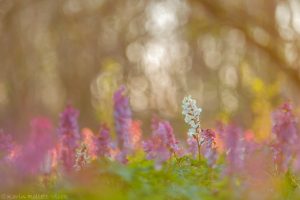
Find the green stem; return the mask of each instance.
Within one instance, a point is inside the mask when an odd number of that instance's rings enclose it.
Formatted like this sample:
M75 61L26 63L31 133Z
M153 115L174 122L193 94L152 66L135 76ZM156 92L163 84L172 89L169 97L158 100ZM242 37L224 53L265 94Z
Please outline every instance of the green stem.
M177 162L178 162L178 158L175 152L173 151L172 153Z
M201 159L201 147L199 139L199 135L193 137L196 139L198 148L198 156L200 162Z

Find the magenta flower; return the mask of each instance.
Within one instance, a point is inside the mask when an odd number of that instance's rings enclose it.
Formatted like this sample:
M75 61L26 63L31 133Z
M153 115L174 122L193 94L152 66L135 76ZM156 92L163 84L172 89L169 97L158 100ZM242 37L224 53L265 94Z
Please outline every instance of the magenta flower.
M202 134L203 139L202 150L201 148L202 153L206 159L209 166L213 166L215 164L217 157L216 146L215 141L216 135L214 131L210 129L205 129Z
M272 131L274 133L275 137L273 144L271 145L273 152L273 159L276 165L277 170L280 171L286 172L289 164L296 149L295 148L299 139L297 131L297 124L296 119L292 112L292 107L290 103L287 102L282 105L274 112L272 114L272 120L273 124Z
M132 113L129 104L129 100L127 96L125 94L125 86L122 85L114 94L113 101L114 99L114 111L115 125L116 131L118 138L119 142L118 140L120 146L126 149L130 149L131 148L130 139L130 127L132 119Z
M285 103L279 107L279 109L272 113L272 120L273 124L272 131L276 136L277 141L281 142L279 143L291 144L297 140L298 138L297 129L297 125L295 117L292 112L292 108L291 104L286 102L287 103Z
M75 148L79 145L78 144L80 137L79 128L78 123L79 111L75 109L70 105L68 105L65 109L63 113L60 114L60 122L58 130L58 136L61 138L63 138L64 145L69 146L73 148Z
M114 111L115 127L117 135L118 143L119 148L122 152L120 156L123 158L120 160L126 160L126 156L132 152L134 148L133 140L131 131L132 117L132 113L129 104L129 100L127 96L125 94L125 86L121 86L114 94L113 98L114 102Z
M198 155L198 147L197 140L196 140L192 137L188 137L187 139L188 149L188 153L189 153L194 157L192 158L196 159Z
M214 131L210 129L208 129L201 132L201 144L202 148L201 149L201 153L207 161L207 162L209 166L213 166L214 165L217 158L217 154L216 150L215 139L216 136ZM188 145L188 151L194 158L195 159L197 157L198 153L198 142L192 137L188 137L187 141Z
M133 147L134 150L135 148L135 150L140 148L141 146L142 134L141 123L142 125L141 121L137 120L133 120L132 119L130 128L131 138L131 143Z
M96 142L95 144L96 137L91 129L87 128L83 128L85 129L82 129L81 133L82 139L82 144L83 142L86 146L88 151L88 154L92 160L96 159L97 155L97 151Z
M78 111L71 106L69 104L64 111L64 112L60 114L60 122L58 130L59 144L59 158L61 161L64 168L64 170L69 171L72 169L75 163L75 149L79 146L80 140L80 138L78 122L79 111Z
M243 133L241 129L233 124L231 124L226 126L222 125L219 128L220 137L222 140L224 144L224 149L226 153L227 167L226 172L230 174L240 171L243 167L244 163L245 152L245 148L243 136Z
M128 152L123 149L121 152L119 149L115 148L116 152L117 152L114 158L114 159L123 164L127 164L128 162Z
M54 144L53 139L53 130L51 122L46 118L39 117L41 118L36 118L31 121L31 134L28 142L21 149L21 153L16 159L16 167L20 169L20 171L24 171L28 173L36 173L40 171L43 163L44 162L49 151L53 148Z
M162 163L166 161L173 155L178 156L181 152L181 148L180 148L176 139L173 132L173 129L168 121L154 121L152 125L154 129L151 138L143 143L143 148L147 155L147 159L151 160L155 160L155 163L158 168L161 167Z
M100 127L99 135L95 137L95 143L97 155L100 157L110 157L111 145L111 140L109 128L104 124Z

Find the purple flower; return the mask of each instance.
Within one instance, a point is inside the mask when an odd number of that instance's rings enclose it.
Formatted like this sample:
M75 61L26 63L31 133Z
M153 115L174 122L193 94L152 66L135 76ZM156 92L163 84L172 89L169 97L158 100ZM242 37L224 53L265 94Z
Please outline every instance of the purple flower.
M119 149L116 149L117 152L114 158L114 159L123 164L127 164L128 162L128 156L127 158L128 152L124 151L126 150L119 151Z
M271 145L273 152L273 159L275 163L276 167L278 171L283 171L283 172L287 171L289 164L295 151L295 148L299 139L297 131L297 124L296 119L292 112L292 107L290 103L287 102L282 105L274 112L272 114L272 120L273 124L272 131L274 133L275 137L273 144Z
M207 161L207 162L209 166L213 166L214 165L217 158L217 156L215 140L216 135L214 131L210 129L208 129L201 132L201 153ZM195 158L197 157L198 153L198 147L197 140L193 137L188 137L187 141L188 145L188 152Z
M65 109L60 115L60 122L58 130L58 136L61 138L63 138L64 145L74 148L76 148L80 139L80 136L78 122L79 111L75 109L70 105L68 105Z
M198 155L198 149L197 140L196 140L192 137L188 137L187 140L188 148L188 152L192 155L194 159L196 159Z
M102 124L100 129L99 134L100 135L96 136L95 143L97 154L100 157L110 156L111 144L111 140L110 133L108 127L104 124Z
M114 94L114 110L115 126L119 141L119 145L124 148L130 148L130 128L132 117L131 109L130 109L128 97L125 94L125 86L121 86Z
M203 140L202 149L201 147L202 153L207 160L207 162L209 166L213 166L214 165L217 158L216 146L215 141L216 135L214 131L210 129L205 129L202 134Z
M132 117L132 113L129 104L129 100L127 96L125 94L125 86L121 86L114 94L113 98L114 102L114 111L115 127L117 135L118 141L118 145L122 152L122 157L126 157L127 154L131 153L134 148L133 140L131 132Z
M78 122L79 111L78 111L71 106L69 104L64 111L64 112L60 114L60 121L58 130L59 144L59 158L62 162L63 167L66 171L70 171L75 163L75 149L79 146L80 138Z
M258 150L262 148L265 145L262 143L257 143L259 142L255 141L255 137L254 133L250 130L248 130L244 132L244 140L245 148L245 152L247 155L250 154L254 153Z
M226 126L222 125L219 128L220 137L223 142L224 146L224 149L226 153L227 167L226 172L230 174L240 171L243 167L244 163L245 151L245 147L244 140L242 136L243 133L241 129L233 124L231 124Z
M163 162L164 162L169 159L172 155L180 155L181 151L181 148L180 148L176 139L173 132L173 129L168 121L154 121L152 125L154 129L151 138L143 143L143 148L147 155L147 159L155 160L156 166L159 168Z
M298 137L297 130L297 125L296 120L292 112L292 108L291 104L286 102L287 103L285 103L279 107L279 109L272 113L272 120L273 124L272 131L276 136L277 139L280 143L291 144L296 141Z
M21 170L19 171L24 171L28 173L36 173L40 171L42 165L45 160L48 153L54 146L53 137L53 130L51 122L46 118L39 117L41 118L36 118L31 121L31 134L28 142L22 147L20 155L16 159L16 166Z

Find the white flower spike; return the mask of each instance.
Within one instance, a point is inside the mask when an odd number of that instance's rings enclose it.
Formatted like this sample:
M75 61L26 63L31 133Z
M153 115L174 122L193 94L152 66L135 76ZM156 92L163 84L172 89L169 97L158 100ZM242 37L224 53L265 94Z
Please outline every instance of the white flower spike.
M190 128L188 132L188 135L192 137L195 135L200 133L200 115L202 111L202 109L197 107L196 102L194 99L192 99L190 95L186 97L185 97L182 102L182 109L183 109L182 113L185 117L185 121L188 125L189 123Z

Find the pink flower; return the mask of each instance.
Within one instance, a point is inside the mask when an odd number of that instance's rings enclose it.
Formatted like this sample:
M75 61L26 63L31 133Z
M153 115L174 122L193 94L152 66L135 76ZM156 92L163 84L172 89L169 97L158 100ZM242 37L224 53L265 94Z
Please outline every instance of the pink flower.
M207 162L209 166L213 166L215 164L217 157L216 146L215 141L216 135L214 131L210 129L205 129L202 134L203 140L202 149L201 147L202 153L207 160Z
M201 137L202 138L201 141L202 141L201 146L201 153L207 161L207 162L209 166L213 166L214 165L217 158L217 154L215 140L216 135L214 131L210 129L208 129L203 131L202 130ZM198 155L198 147L197 140L193 137L188 137L187 141L188 145L188 151L195 159Z
M118 141L119 145L121 148L130 149L132 148L131 140L130 135L131 137L130 131L130 127L132 119L132 115L131 110L129 104L129 100L127 96L125 94L125 86L122 85L114 94L113 101L114 99L114 115L116 132L118 137Z
M58 135L62 140L65 146L70 146L68 147L74 148L78 147L80 138L79 129L78 123L79 111L75 109L70 105L68 105L65 109L60 115L60 121L58 131Z
M104 123L100 128L99 134L100 135L96 136L94 143L95 141L96 151L98 156L101 157L106 157L104 156L110 157L111 155L111 149L112 147L110 134L109 129Z
M58 150L59 154L59 160L61 160L65 171L70 171L75 163L75 149L79 146L80 138L78 122L79 111L78 111L71 106L69 104L64 111L64 112L60 114L60 121L58 130L59 144Z
M124 150L120 151L120 150L116 148L115 150L116 152L115 158L114 159L123 164L127 164L128 162L128 153L125 151Z
M82 134L82 139L84 144L86 145L88 154L89 155L91 159L96 159L97 155L97 147L95 143L96 137L91 129L87 128L84 128L82 131L81 136Z
M16 159L16 165L21 171L25 171L28 173L36 173L40 171L43 163L45 161L48 151L52 149L54 145L53 136L53 130L51 122L46 118L39 117L41 118L36 118L31 121L31 134L28 142L22 147L19 155Z
M151 126L153 131L160 135L160 136L163 140L163 142L172 152L177 153L180 151L180 148L174 134L173 129L171 125L168 121L163 121L161 120L157 117L153 117Z
M273 124L272 131L274 133L275 137L273 144L271 145L273 152L273 159L276 165L278 171L286 172L288 170L288 166L291 161L293 155L297 149L297 144L298 146L299 139L297 131L297 124L296 119L292 112L292 107L290 103L287 102L282 105L274 112L272 114L272 120Z
M245 151L245 146L243 137L243 133L241 129L233 124L232 124L225 126L222 123L219 127L219 131L221 140L222 140L224 145L224 149L226 153L227 167L226 172L230 174L240 171L243 167L244 163Z
M196 159L198 155L198 149L197 140L196 140L192 137L188 137L187 140L188 148L188 152L192 155L194 159Z
M130 128L130 132L132 137L130 138L132 139L131 144L132 142L133 147L135 150L140 148L141 147L142 131L141 126L141 122L137 120L132 120Z
M279 107L279 109L272 113L272 120L273 124L272 131L275 135L277 139L280 143L290 144L294 143L297 139L298 137L296 121L295 117L292 112L292 107L290 103L287 102L285 103Z
M117 135L119 150L120 148L119 156L117 156L117 160L121 160L123 162L121 163L126 163L127 159L127 155L133 153L133 152L137 147L141 137L141 131L140 133L139 123L133 121L132 118L132 114L129 103L129 99L128 98L125 94L125 86L121 86L114 94L113 101L114 99L114 111L115 127Z
M147 159L155 160L156 166L160 167L162 163L168 160L173 155L178 155L181 153L181 149L178 145L178 143L174 136L173 129L168 121L159 121L159 122L154 120L153 125L152 123L153 130L152 137L148 140L143 143L143 148L147 155Z

